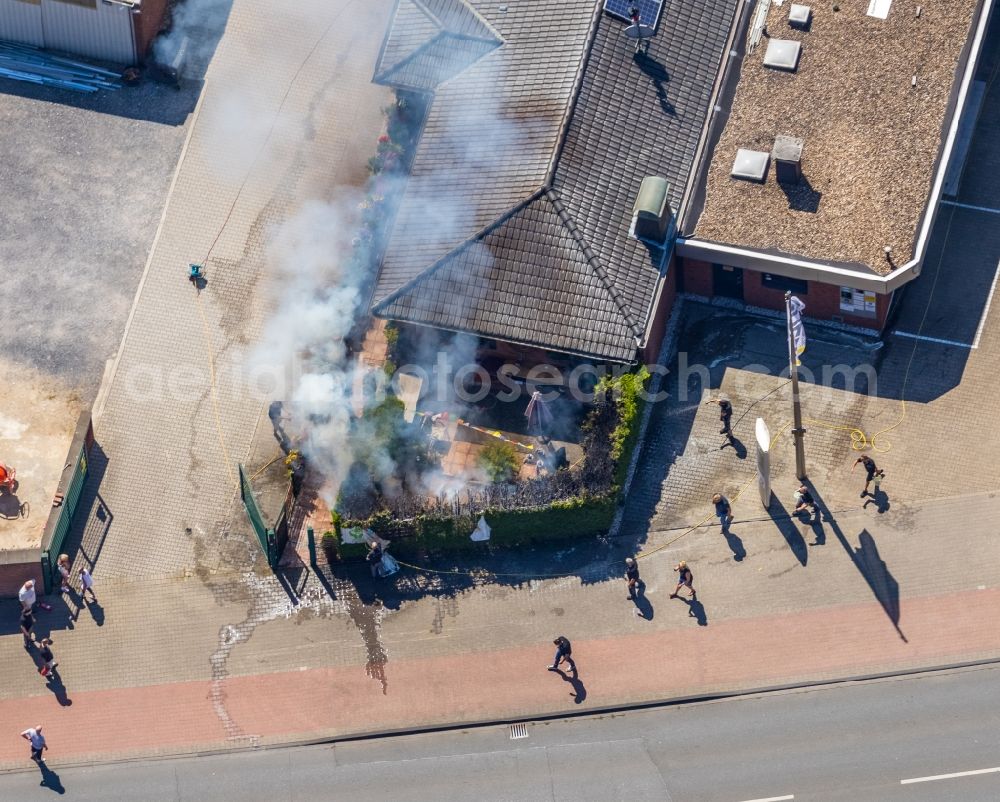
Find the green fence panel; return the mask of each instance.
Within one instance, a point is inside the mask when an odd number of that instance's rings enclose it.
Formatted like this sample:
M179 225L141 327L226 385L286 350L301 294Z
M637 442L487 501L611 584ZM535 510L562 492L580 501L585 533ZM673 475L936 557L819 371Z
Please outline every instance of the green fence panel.
M253 494L250 480L243 465L238 465L241 496L251 524L260 546L267 558L269 565L273 566L272 555L273 547L269 544L268 530ZM269 540L273 540L273 534Z

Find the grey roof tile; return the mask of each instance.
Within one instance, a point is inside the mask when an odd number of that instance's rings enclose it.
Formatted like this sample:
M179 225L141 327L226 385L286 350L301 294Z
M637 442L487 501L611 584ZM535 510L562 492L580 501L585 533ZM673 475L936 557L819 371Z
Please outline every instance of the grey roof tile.
M687 183L738 0L672 0L646 55L635 59L621 22L599 13L593 0L510 0L508 15L482 4L480 13L505 42L438 86L375 289L374 309L380 315L621 361L630 361L647 322L663 252L628 237L633 199L644 175L663 175L670 183L670 201L676 212ZM434 15L445 15L446 0L435 0Z

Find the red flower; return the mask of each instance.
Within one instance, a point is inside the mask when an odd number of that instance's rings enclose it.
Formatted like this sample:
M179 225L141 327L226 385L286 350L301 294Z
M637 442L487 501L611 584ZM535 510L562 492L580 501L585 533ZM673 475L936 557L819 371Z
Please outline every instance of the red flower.
M390 142L390 138L387 134L383 134L378 138L378 142L381 143L386 143Z

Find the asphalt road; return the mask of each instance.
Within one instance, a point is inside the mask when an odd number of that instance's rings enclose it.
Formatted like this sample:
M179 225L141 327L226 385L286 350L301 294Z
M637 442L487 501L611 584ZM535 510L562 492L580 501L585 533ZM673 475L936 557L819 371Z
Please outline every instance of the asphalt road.
M690 802L768 800L850 800L854 802L957 800L968 802L1000 799L1000 693L1000 665L585 718L528 724L527 737L511 740L509 727L493 727L320 746L283 748L190 758L86 767L59 767L59 744L51 744L47 776L33 769L0 776L0 799L47 800L60 793L71 800L269 800L434 800L564 800Z

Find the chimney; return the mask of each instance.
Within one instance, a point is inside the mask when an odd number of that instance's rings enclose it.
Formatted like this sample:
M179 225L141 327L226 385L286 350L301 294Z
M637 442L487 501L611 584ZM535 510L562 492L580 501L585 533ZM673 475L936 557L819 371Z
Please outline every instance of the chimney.
M789 184L799 184L802 178L801 157L804 140L779 134L775 139L771 155L775 163L776 180L780 183Z
M673 215L667 195L668 185L666 178L648 176L643 178L633 209L632 233L635 238L658 244L665 242Z

